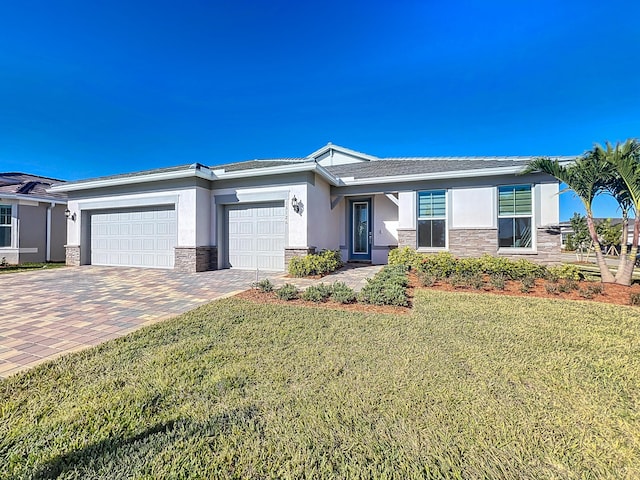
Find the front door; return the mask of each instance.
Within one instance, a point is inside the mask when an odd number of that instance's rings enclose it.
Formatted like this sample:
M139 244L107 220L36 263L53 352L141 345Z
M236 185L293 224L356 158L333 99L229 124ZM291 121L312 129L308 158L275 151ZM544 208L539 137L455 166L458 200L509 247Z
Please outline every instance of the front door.
M350 200L350 222L351 226L350 257L351 260L356 260L371 261L371 255L372 235L371 216L371 198L362 200Z

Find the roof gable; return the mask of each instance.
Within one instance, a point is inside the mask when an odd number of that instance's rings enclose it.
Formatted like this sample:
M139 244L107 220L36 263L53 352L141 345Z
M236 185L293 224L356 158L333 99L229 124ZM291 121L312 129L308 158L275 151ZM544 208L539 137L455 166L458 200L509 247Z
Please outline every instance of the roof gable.
M309 155L308 158L312 159L322 166L325 167L366 162L378 159L376 157L335 145L330 142L327 145Z

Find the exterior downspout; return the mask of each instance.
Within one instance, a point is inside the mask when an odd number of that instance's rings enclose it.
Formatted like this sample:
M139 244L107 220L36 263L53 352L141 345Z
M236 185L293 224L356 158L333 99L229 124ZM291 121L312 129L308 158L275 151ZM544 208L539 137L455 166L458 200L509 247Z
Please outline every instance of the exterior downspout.
M56 204L52 203L47 207L46 222L46 262L51 262L51 247L52 225L52 210Z

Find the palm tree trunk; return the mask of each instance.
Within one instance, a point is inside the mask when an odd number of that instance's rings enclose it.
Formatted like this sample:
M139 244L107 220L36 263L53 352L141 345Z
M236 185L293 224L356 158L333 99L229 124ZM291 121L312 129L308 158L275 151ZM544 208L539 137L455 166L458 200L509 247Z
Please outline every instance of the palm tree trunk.
M620 279L616 278L617 283L624 285L631 285L632 281L632 277L635 265L635 260L638 250L638 239L640 235L640 218L637 214L634 220L634 231L631 250L628 255L628 259L625 265L623 274Z
M628 216L625 214L623 214L622 223L621 244L620 242L621 247L618 270L617 271L615 278L616 283L625 284L626 276L627 264L631 259L627 257L628 225ZM634 259L631 261L635 261L635 257ZM629 282L631 280L629 277Z
M586 219L589 232L590 233L595 250L595 254L598 267L600 271L602 283L615 283L615 279L609 268L603 255L591 212L587 212Z

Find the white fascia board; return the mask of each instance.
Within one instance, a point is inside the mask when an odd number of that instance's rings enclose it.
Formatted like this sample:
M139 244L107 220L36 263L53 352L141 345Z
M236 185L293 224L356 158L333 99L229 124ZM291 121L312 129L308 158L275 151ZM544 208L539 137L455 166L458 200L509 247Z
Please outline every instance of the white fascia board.
M106 179L99 179L76 183L68 183L55 185L48 189L49 192L61 192L78 191L90 189L124 185L129 185L139 183L159 181L193 177L198 177L210 180L214 178L212 172L207 169L193 169L189 169L166 172L129 176Z
M33 195L9 194L0 194L0 201L4 199L18 200L18 201L22 200L25 201L45 203L54 204L67 204L67 201L62 199L57 199L41 197L31 196Z
M318 174L331 184L336 186L339 185L339 180L328 172L321 166L314 162L306 162L302 163L293 163L289 165L284 165L272 167L258 168L246 170L242 170L227 172L213 171L213 179L233 179L260 176L266 176L292 173L307 172L314 172Z
M354 185L365 185L386 183L395 182L410 182L428 180L434 180L489 176L510 175L520 174L523 170L523 167L498 167L500 168L483 169L434 173L405 175L356 179L352 177L345 178L341 178L341 185L347 186Z

